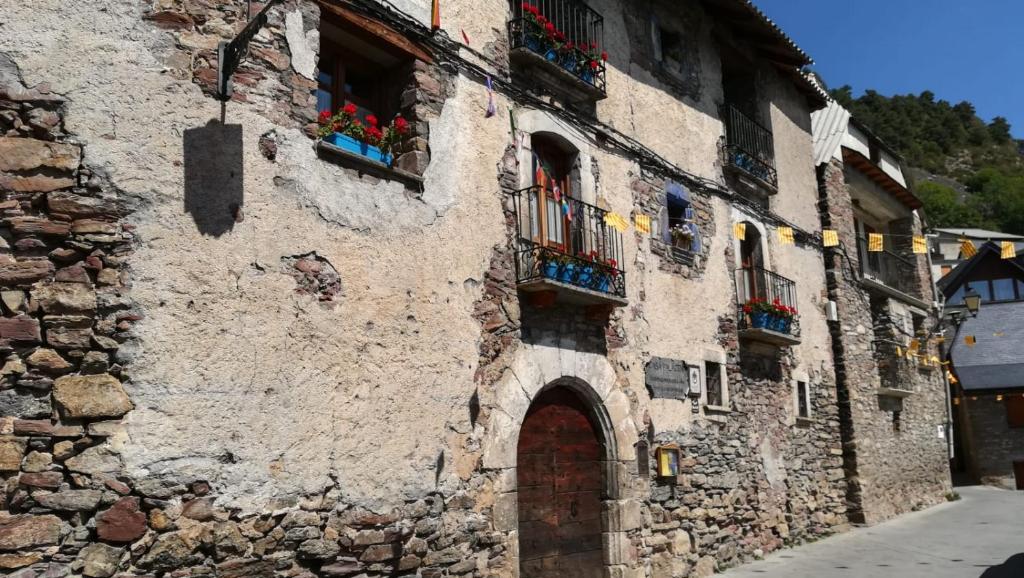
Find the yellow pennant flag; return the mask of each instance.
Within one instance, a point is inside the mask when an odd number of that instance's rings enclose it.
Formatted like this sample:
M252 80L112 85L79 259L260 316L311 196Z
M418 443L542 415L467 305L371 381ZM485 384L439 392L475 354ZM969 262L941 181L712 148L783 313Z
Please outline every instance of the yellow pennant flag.
M918 254L927 254L927 242L925 237L921 236L914 236L912 240L912 247L913 253Z
M741 240L745 240L746 234L746 223L735 223L733 226L733 234L736 239Z
M960 250L962 255L966 258L971 258L978 252L974 244L971 240L964 238L960 238L961 244Z
M625 231L628 227L628 222L620 215L614 212L609 212L604 217L604 222L609 226L613 228L620 233Z
M788 227L778 227L778 235L780 243L784 245L790 245L794 244L794 237L793 228L786 226Z
M967 335L964 339L965 344L969 347L973 348L976 344L976 340L975 336L971 335Z
M937 366L940 365L940 359L936 356L931 356L930 358L930 362Z
M954 375L951 372L947 371L947 377L948 381L952 384L954 384L958 383L958 381Z
M876 233L868 233L868 252L879 252L883 251L884 243L882 234Z
M900 346L896 346L896 353L897 357L902 357L903 355L903 351L901 347Z
M912 355L916 353L919 348L920 344L920 340L916 339L912 339L908 347L908 354Z
M822 232L823 240L823 247L835 247L839 245L839 240L837 231L828 229L824 229Z
M1016 252L1014 242L1004 241L1001 244L1001 259L1012 259L1016 258Z
M651 231L651 221L649 216L642 214L636 214L634 217L634 223L638 231L642 233L649 234Z

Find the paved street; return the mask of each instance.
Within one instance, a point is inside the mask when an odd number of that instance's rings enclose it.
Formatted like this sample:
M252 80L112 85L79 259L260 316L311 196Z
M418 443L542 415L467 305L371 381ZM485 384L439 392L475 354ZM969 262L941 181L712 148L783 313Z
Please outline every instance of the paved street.
M740 567L722 574L723 578L889 578L1024 578L1024 492L1014 492L975 486L958 488L962 500L919 512L870 528L862 528L806 546L774 553L762 561Z

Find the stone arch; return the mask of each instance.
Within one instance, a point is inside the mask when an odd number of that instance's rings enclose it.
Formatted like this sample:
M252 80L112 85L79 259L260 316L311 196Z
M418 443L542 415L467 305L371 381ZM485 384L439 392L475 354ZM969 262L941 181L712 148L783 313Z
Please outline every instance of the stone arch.
M641 526L640 502L629 497L630 477L636 466L636 445L640 439L640 430L631 414L628 396L616 387L616 373L604 355L574 350L571 336L563 336L554 344L522 344L501 378L496 382L490 420L483 441L482 468L499 472L495 508L495 528L509 533L511 551L518 552L517 450L521 426L532 403L544 392L557 387L568 388L581 398L593 412L594 425L604 440L605 460L603 466L604 494L602 520L603 565L607 568L627 564L631 544L626 533ZM513 565L518 571L518 555Z

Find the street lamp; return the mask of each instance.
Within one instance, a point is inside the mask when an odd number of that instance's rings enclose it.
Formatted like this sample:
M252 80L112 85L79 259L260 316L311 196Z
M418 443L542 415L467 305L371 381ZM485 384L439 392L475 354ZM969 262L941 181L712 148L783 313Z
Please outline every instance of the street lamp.
M964 296L964 303L967 310L970 313L972 317L976 317L980 308L981 302L981 295L974 289L970 287Z

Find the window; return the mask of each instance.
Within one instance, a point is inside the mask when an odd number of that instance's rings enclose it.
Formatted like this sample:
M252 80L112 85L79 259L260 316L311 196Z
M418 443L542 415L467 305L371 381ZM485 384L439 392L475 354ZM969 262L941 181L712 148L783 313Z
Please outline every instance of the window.
M1024 428L1024 396L1020 395L1007 395L1004 402L1006 409L1008 426L1011 428Z
M981 297L981 302L989 302L993 300L988 281L972 281L966 284L969 289L974 289Z
M408 79L407 61L378 48L372 48L345 27L323 22L321 29L325 35L321 42L321 51L318 69L317 106L318 112L326 110L334 113L343 106L350 103L357 106L357 116L365 122L368 116L373 115L386 124L399 112L399 101Z
M996 279L991 281L993 298L996 301L1011 301L1016 299L1014 279Z
M722 370L722 364L710 361L704 361L705 387L707 394L707 405L717 407L724 407L725 403L725 394L723 385Z
M657 59L664 64L670 72L681 72L684 55L684 51L682 37L679 32L662 27L658 27L657 32L657 44L655 52Z
M695 222L695 215L688 190L678 183L670 181L666 183L666 209L660 225L663 241L674 248L693 253L699 253L701 245L699 230Z
M808 384L808 382L803 380L798 380L796 383L797 405L797 413L798 417L807 419L810 418L810 394Z

